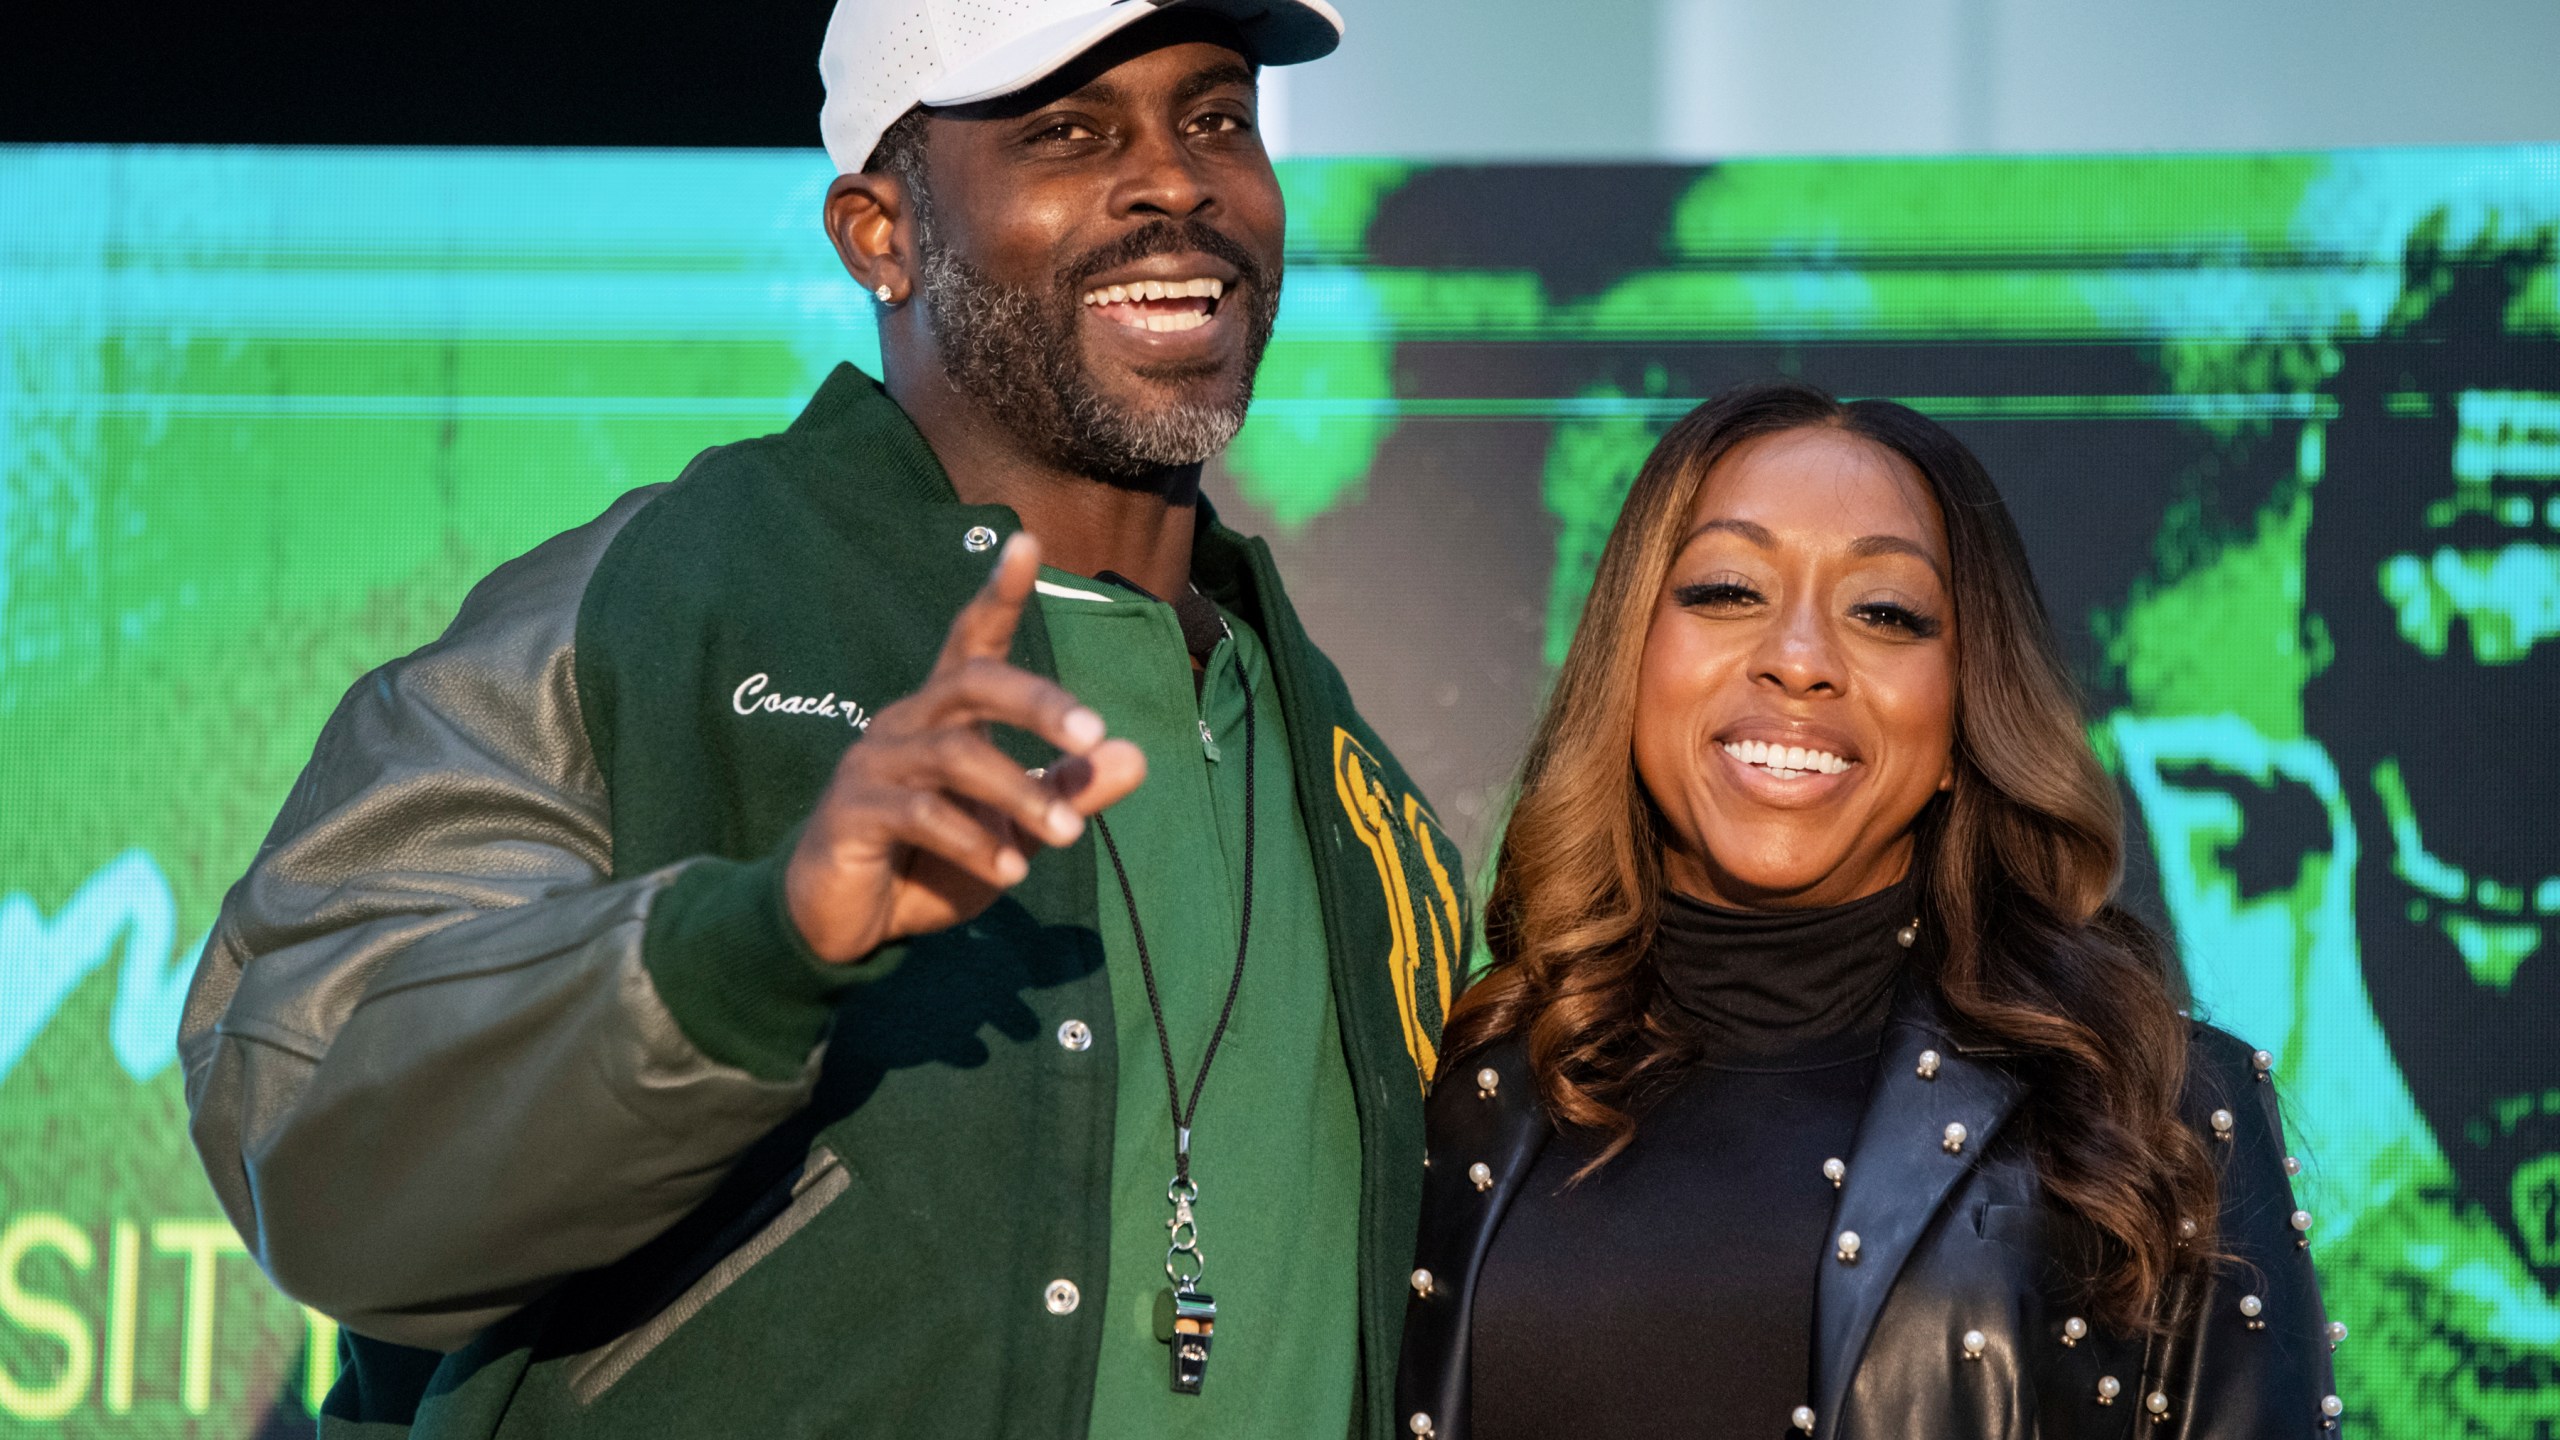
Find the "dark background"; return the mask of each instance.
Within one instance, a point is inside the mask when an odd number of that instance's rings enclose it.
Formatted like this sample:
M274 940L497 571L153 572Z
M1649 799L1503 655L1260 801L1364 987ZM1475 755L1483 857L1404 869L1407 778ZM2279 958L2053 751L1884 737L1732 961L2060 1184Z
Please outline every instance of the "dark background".
M832 0L762 0L710 4L652 0L442 0L438 3L153 3L19 0L0 21L0 142L542 146L815 146L822 89L815 65Z

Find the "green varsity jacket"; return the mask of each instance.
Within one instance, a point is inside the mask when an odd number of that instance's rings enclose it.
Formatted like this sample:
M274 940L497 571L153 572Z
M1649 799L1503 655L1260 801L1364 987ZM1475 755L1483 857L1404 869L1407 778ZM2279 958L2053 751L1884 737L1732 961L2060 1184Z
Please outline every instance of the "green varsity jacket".
M251 871L229 894L191 991L181 1036L195 1139L227 1212L280 1288L345 1324L344 1369L322 1418L329 1436L884 1435L1079 1437L1086 1428L1101 1306L1060 1307L1056 1282L1106 1276L1116 1065L1151 1063L1146 1017L1114 1017L1097 926L1093 838L1034 858L1029 877L980 918L841 969L808 955L782 908L779 877L796 828L875 709L920 686L954 614L983 581L1014 514L960 503L923 439L875 382L843 366L784 433L725 447L491 574L438 641L359 680L334 714ZM1194 577L1268 646L1318 879L1331 978L1361 1125L1359 1429L1385 1437L1423 1168L1421 1098L1469 944L1459 854L1296 620L1264 545L1221 527L1203 506ZM1037 606L1018 632L1016 663L1055 674ZM1007 732L1026 766L1047 758Z

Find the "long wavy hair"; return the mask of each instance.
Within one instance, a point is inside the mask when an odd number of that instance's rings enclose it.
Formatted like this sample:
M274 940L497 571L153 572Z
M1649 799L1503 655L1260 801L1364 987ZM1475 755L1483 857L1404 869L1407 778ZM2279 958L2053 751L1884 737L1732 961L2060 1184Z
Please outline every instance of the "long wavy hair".
M1634 1136L1644 1095L1687 1057L1688 1038L1663 1011L1651 956L1663 888L1664 822L1642 786L1632 755L1641 656L1660 594L1708 472L1741 441L1804 427L1843 430L1901 456L1929 487L1947 530L1956 627L1955 782L1918 817L1913 875L1929 962L1923 966L1960 1038L2003 1050L2028 1085L2017 1123L2045 1189L2105 1236L2101 1270L2086 1277L2097 1312L2131 1332L2156 1328L2170 1276L2214 1251L2215 1177L2203 1144L2178 1117L2188 1038L2167 946L2115 901L2124 835L2116 789L2096 759L2013 520L1979 460L1947 430L1906 407L1882 401L1843 403L1806 385L1783 381L1735 390L1693 411L1664 436L1636 479L1603 555L1582 619L1528 753L1484 917L1494 967L1464 994L1450 1021L1447 1054L1518 1035L1551 1116L1606 1140L1586 1174L1619 1154Z

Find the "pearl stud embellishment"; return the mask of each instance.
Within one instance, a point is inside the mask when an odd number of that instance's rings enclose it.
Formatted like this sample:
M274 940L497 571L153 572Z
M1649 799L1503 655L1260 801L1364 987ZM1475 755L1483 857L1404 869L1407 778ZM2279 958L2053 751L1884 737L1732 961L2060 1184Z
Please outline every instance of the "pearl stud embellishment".
M1922 1050L1918 1057L1916 1071L1918 1077L1924 1080L1935 1080L1943 1061L1941 1055L1933 1049Z

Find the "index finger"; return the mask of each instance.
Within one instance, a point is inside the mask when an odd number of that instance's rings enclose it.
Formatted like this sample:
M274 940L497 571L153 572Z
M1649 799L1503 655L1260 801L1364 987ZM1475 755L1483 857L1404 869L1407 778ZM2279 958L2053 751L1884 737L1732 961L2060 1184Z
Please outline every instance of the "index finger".
M1006 659L1024 606L1033 590L1040 563L1040 546L1028 532L1017 532L1007 540L990 575L978 593L956 614L936 663L937 674L974 659Z

